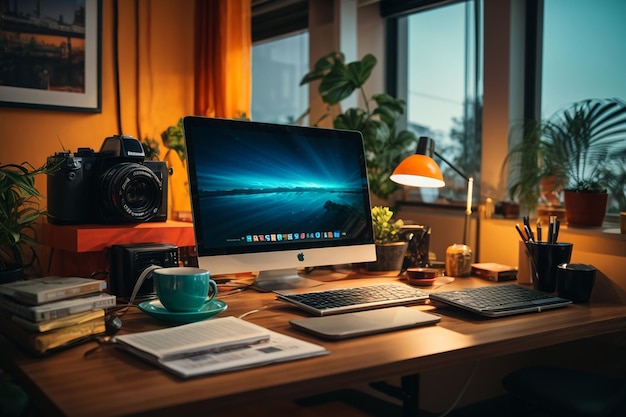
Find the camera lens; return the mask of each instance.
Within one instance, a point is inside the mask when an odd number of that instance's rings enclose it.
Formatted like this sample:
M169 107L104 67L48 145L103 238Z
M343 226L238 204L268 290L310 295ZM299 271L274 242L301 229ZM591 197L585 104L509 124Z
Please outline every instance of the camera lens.
M149 221L159 211L162 199L162 183L155 173L148 168L140 164L128 162L115 165L108 169L101 178L100 186L101 200L104 204L104 209L113 221L138 222Z

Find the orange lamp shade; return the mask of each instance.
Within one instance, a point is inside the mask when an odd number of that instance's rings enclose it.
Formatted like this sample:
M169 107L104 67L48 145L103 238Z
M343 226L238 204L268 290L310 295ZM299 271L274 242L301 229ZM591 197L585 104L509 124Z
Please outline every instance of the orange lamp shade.
M442 173L437 163L431 157L420 154L413 154L402 161L395 169L390 178L393 181L402 185L417 187L440 188L445 185Z

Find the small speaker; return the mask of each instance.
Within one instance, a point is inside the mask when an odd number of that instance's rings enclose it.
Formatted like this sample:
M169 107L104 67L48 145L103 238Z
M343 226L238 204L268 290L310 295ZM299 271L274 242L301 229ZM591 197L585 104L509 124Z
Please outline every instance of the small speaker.
M110 258L110 287L111 293L122 299L129 299L135 284L143 270L151 265L156 265L164 267L178 267L178 249L176 245L168 244L140 243L140 244L115 245L111 246ZM156 294L154 288L153 281L150 279L144 281L137 294L138 299L156 298Z

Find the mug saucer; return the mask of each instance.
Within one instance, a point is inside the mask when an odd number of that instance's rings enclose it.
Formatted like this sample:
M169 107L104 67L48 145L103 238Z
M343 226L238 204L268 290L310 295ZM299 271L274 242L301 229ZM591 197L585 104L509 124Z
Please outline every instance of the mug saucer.
M184 323L190 323L207 319L222 312L227 309L227 304L220 300L215 300L205 303L199 311L191 312L172 312L164 308L159 300L155 300L145 301L138 304L139 309L150 316L158 320L166 322L183 324Z

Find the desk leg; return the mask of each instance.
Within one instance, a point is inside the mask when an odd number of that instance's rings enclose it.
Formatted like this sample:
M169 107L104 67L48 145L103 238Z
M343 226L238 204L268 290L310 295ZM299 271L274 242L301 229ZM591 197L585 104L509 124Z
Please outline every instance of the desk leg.
M401 400L403 404L402 415L404 417L417 417L419 414L419 387L420 377L419 373L401 377L401 387L397 387L383 381L379 382L371 383L370 386L388 395Z

